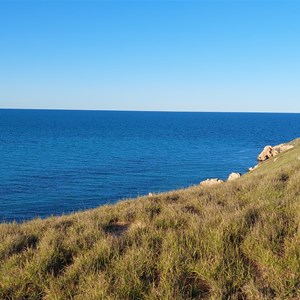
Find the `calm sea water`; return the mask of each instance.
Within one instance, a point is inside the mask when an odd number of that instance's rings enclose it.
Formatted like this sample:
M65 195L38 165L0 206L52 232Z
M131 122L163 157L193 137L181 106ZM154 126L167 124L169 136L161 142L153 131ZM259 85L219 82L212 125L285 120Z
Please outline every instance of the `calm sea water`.
M257 155L266 144L277 144L300 136L300 114L208 113L119 112L114 111L69 111L23 110L0 110L0 221L22 220L66 213L94 207L126 198L185 187L196 184L209 177L227 178L228 174L233 171L242 173L255 164Z

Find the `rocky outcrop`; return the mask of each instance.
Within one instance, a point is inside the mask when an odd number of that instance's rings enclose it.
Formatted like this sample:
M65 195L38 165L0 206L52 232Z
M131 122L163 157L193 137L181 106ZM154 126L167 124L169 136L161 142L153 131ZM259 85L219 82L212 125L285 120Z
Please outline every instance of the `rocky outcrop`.
M224 181L217 178L210 178L212 179L207 179L204 181L200 182L200 186L209 186L222 183L223 181L224 183Z
M264 161L279 154L280 153L288 150L294 147L293 145L281 144L273 147L268 145L264 148L262 152L258 155L258 161Z
M264 161L268 159L273 156L273 147L268 145L269 146L265 146L265 147L261 153L259 154L257 159L260 161Z
M281 153L290 149L294 147L293 145L287 144L280 144L276 146L271 146L269 145L264 148L262 152L258 155L257 160L260 162L264 161ZM224 181L218 178L210 178L200 182L200 186L210 186L218 184L225 182ZM228 177L227 181L232 181L236 180L242 176L242 174L233 172ZM253 167L249 167L248 171L252 171L260 166L260 163L259 163ZM149 193L149 196L152 196L152 193ZM276 158L273 160L275 161L278 159ZM298 158L300 161L300 156Z
M279 147L280 148L280 152L283 152L293 148L295 147L292 145L281 144L277 146L274 148Z
M228 178L227 181L232 181L237 179L241 177L241 173L231 173Z

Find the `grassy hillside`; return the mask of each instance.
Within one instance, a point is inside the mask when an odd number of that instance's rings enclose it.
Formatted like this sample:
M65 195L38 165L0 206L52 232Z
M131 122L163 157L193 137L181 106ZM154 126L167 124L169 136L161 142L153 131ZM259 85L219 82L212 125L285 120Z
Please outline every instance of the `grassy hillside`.
M0 299L300 299L300 140L292 141L296 147L263 163L256 169L237 180L210 187L197 186L182 190L121 202L112 206L107 206L66 216L31 221L23 224L0 224Z

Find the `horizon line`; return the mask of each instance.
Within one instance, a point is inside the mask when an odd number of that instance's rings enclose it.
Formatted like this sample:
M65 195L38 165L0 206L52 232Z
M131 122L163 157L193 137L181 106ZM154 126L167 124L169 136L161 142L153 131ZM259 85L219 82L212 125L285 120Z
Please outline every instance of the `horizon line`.
M68 108L24 108L4 107L0 107L0 110L26 110L47 111L93 111L98 112L96 111L109 112L147 112L168 113L251 113L272 114L299 114L300 112L282 111L210 111L202 110L204 111L182 110L138 110L132 109L90 109L72 108L74 109Z

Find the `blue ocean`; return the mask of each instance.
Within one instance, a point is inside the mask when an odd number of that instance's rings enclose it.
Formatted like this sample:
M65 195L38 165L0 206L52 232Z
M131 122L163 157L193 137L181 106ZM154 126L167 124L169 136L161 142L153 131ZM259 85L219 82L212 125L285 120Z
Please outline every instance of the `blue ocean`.
M155 112L86 111L32 110L0 110L0 221L21 221L39 217L64 214L95 207L127 198L181 188L197 184L202 180L211 177L226 179L229 173L234 172L246 173L249 167L256 164L256 157L266 144L274 145L300 137L300 114L242 113L201 113Z

